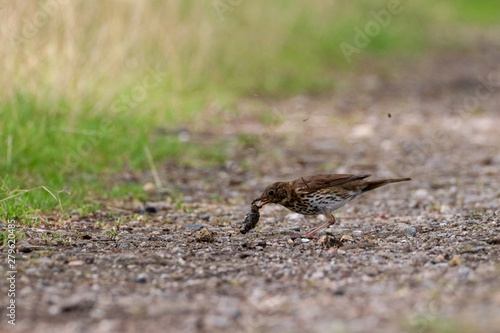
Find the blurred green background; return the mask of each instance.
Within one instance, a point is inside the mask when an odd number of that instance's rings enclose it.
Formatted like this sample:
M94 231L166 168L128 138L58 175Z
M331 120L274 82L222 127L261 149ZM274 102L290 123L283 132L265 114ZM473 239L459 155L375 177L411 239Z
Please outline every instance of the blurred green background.
M398 56L409 61L437 50L465 48L481 36L491 34L500 22L500 0L388 1L337 1L315 0L296 2L281 0L270 1L224 0L135 1L115 0L98 2L50 0L34 2L3 0L0 9L2 47L0 53L2 64L0 110L0 214L5 218L22 215L26 211L51 210L59 207L57 197L65 210L88 204L92 198L142 193L141 184L117 185L108 183L106 176L126 169L149 170L145 147L150 150L155 162L170 160L189 165L215 165L225 162L224 139L202 147L180 140L178 135L165 135L183 126L211 126L206 121L217 123L218 113L210 110L227 110L239 114L234 104L239 98L253 96L279 99L296 94L319 94L334 90L342 74L356 71L359 61L368 58L383 62ZM356 47L356 34L376 22L382 11L390 14L365 45ZM341 49L342 42L357 48L348 60ZM389 13L394 5L398 13Z

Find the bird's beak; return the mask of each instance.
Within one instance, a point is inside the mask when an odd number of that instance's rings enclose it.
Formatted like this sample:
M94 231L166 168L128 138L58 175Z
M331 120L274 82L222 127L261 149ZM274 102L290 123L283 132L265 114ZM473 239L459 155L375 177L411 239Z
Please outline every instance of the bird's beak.
M256 206L260 208L264 205L269 202L270 199L269 198L267 199L262 199L258 200L258 203L257 201Z

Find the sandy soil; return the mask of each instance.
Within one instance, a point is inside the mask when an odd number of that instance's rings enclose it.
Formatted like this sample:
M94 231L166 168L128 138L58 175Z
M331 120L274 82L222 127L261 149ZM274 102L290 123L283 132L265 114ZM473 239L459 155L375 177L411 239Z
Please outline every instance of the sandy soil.
M319 96L300 96L276 102L257 98L242 100L238 106L240 115L213 107L206 110L206 124L210 124L210 117L218 117L222 122L190 128L182 133L184 138L202 143L224 138L230 140L230 160L217 168L180 167L173 161L158 168L165 189L151 194L148 204L126 199L103 203L102 211L86 216L45 216L39 226L23 228L27 238L17 244L17 320L15 329L6 323L5 314L0 325L2 332L444 332L496 332L500 326L500 80L499 52L491 47L479 47L473 52L437 54L412 64L375 65L368 63L355 75L341 80L335 94ZM414 181L390 185L367 194L336 212L338 223L313 240L301 239L301 233L323 220L322 216L305 218L276 205L263 208L257 231L242 236L238 231L252 201L268 183L316 173L369 173L376 177L410 176ZM151 173L117 175L116 181L153 182ZM2 296L7 294L7 283L2 279ZM5 309L7 297L1 296L1 307Z

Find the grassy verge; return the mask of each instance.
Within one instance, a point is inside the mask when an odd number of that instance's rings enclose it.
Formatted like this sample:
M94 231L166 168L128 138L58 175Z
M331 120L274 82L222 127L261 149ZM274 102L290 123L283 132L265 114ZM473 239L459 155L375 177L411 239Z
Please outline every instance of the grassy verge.
M69 209L82 206L90 196L123 195L127 193L139 193L138 186L111 186L105 180L107 175L127 169L148 169L148 164L144 148L149 147L155 161L177 159L187 163L220 163L226 156L222 145L202 146L182 141L173 131L181 125L192 126L209 105L228 109L238 97L256 94L276 97L306 92L323 92L334 88L339 72L351 70L359 58L376 55L414 54L442 44L442 35L454 44L463 40L458 33L470 25L487 31L498 24L500 4L494 0L422 2L399 1L397 12L391 13L360 46L356 44L358 31L366 32L391 5L390 1L327 2L319 0L292 3L284 0L267 2L249 1L154 1L149 2L112 1L98 2L45 0L37 2L8 2L0 11L2 22L1 43L10 46L0 49L0 56L5 66L0 97L0 215L4 218L38 210ZM358 49L348 60L341 46L344 42ZM18 190L38 188L7 200Z

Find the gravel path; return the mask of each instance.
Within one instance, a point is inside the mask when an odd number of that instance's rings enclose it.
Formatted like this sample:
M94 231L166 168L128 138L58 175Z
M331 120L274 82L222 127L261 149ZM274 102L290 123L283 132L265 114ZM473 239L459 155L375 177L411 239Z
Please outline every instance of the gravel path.
M237 105L241 115L209 109L205 116L225 119L222 124L189 132L190 140L206 142L223 137L230 140L230 160L217 168L181 167L172 162L158 170L167 190L151 194L145 211L133 211L142 204L127 199L105 202L102 211L86 216L43 216L40 225L24 228L26 238L17 244L17 318L15 330L2 319L1 332L402 332L497 332L500 325L500 84L499 51L491 47L472 52L436 55L395 72L390 68L367 66L352 78L345 78L332 96L299 96L283 101L243 100ZM341 173L370 173L375 177L413 177L410 183L392 184L362 196L335 213L338 223L312 240L302 239L299 234L323 220L294 214L281 207L269 205L262 209L257 231L242 235L238 231L253 199L271 182L324 172ZM144 183L151 181L151 174L135 174ZM6 279L1 279L2 295L6 295ZM7 297L0 297L3 310Z

